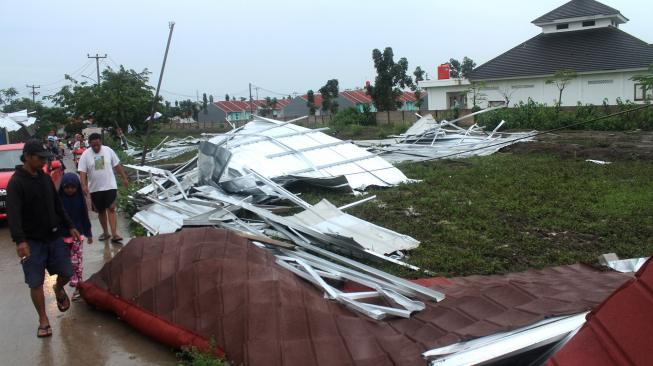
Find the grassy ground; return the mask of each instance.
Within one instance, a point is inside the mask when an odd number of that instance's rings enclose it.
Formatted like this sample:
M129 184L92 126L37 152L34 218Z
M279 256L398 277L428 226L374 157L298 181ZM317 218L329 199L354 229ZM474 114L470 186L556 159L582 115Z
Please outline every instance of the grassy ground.
M501 153L486 157L403 165L399 167L409 178L420 179L421 183L405 185L393 188L371 190L369 194L376 194L379 199L349 210L354 215L421 240L421 247L409 253L409 262L445 276L503 273L547 266L580 262L595 263L598 255L613 251L623 258L652 255L653 245L653 165L646 161L620 161L604 166L593 164L580 159L566 159L544 154L529 154L519 155ZM354 201L354 196L309 189L299 189L307 201L315 203L323 196L338 205ZM415 274L398 272L409 276Z

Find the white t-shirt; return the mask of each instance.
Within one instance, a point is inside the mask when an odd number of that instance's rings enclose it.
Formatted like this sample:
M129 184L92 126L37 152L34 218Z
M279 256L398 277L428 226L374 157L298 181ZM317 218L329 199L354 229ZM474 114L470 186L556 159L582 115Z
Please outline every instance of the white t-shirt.
M79 159L78 171L87 173L88 186L91 193L96 192L117 189L117 184L113 170L120 162L119 158L111 148L103 145L97 154L90 148L86 149Z

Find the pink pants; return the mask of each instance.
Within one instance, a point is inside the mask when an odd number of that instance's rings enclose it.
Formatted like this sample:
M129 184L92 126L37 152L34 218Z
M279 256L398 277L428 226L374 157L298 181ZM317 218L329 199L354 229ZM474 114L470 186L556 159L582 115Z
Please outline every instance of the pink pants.
M73 269L73 274L71 278L69 283L71 287L76 287L82 280L83 262L82 264L83 254L83 244L84 238L79 241L75 241L71 238L64 238L64 242L65 242L68 248Z

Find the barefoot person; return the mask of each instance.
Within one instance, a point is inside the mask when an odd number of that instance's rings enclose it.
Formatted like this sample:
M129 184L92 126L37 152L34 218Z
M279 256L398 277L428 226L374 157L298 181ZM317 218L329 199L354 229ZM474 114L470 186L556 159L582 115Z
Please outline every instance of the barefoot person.
M94 133L89 136L89 144L91 148L84 151L80 158L78 167L82 188L87 195L90 192L92 203L99 216L99 220L103 230L103 234L99 238L99 240L106 240L110 239L114 242L121 242L122 238L117 232L116 204L117 190L117 184L113 170L115 169L121 176L124 186L128 187L128 179L119 159L115 153L110 147L102 145L102 140L100 134ZM111 235L109 235L109 227L111 231Z
M7 211L10 230L12 238L17 244L16 250L20 258L26 282L30 289L31 298L39 317L37 337L47 337L53 335L46 312L43 286L46 268L50 275L59 275L53 288L59 310L64 313L71 305L64 287L73 274L71 261L58 227L62 225L67 228L71 236L79 240L80 235L65 212L50 176L43 172L42 167L51 155L38 140L31 140L25 143L21 159L23 165L16 166L15 173L9 181L7 189Z

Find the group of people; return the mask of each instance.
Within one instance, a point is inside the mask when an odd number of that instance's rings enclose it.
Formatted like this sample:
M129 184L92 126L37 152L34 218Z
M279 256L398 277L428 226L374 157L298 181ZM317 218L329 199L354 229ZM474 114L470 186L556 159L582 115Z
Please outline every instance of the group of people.
M51 275L58 275L53 288L58 309L63 313L69 309L71 301L65 289L66 283L75 288L73 299L78 295L78 286L82 279L82 246L85 240L91 245L93 241L87 198L90 197L91 209L97 213L103 232L97 240L119 243L124 239L117 232L116 206L117 186L114 170L119 174L125 187L129 186L128 179L117 155L110 147L102 145L101 134L91 134L88 140L90 147L80 156L78 168L79 176L75 173L64 173L58 192L49 175L42 170L43 165L53 157L53 152L39 140L30 140L25 143L21 157L22 165L18 165L7 187L7 216L12 239L16 244L16 251L21 263L26 283L30 289L30 295L38 316L37 337L48 337L53 334L46 311L43 285L46 271Z

